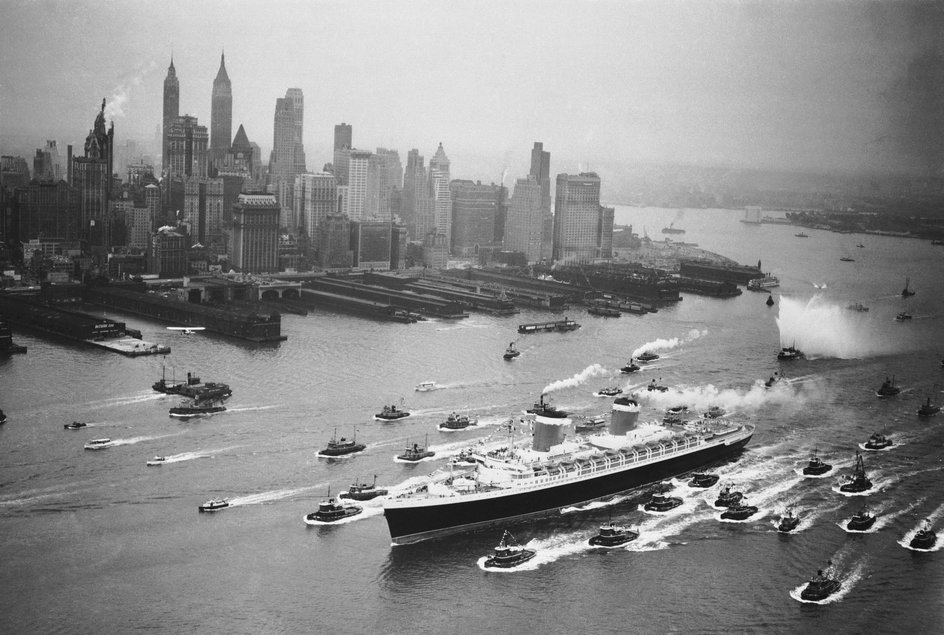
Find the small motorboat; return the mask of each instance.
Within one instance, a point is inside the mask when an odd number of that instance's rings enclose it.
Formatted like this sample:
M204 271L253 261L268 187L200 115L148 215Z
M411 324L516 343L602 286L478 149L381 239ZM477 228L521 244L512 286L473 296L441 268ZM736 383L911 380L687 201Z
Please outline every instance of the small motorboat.
M860 532L865 531L872 527L876 521L876 517L870 513L866 508L864 508L857 513L846 523L846 529L850 531L856 531Z
M876 432L872 434L867 442L865 442L864 447L866 450L875 451L881 450L893 446L893 441L883 433Z
M503 355L503 360L512 360L520 355L520 351L516 347L514 342L510 342Z
M590 546L607 547L607 548L620 546L638 538L638 532L632 530L627 527L617 525L611 521L600 526L598 534L589 539Z
M334 435L328 443L327 447L317 452L317 456L328 458L338 457L362 451L366 448L366 444L356 443L356 428L353 437L350 441L344 437L337 438L335 429Z
M695 488L707 488L716 484L720 478L717 474L699 473L695 473L689 481L688 486Z
M856 451L856 459L853 474L852 476L847 476L845 481L840 486L840 491L848 493L858 493L866 491L872 488L872 483L868 478L864 469L864 464L860 454Z
M640 370L640 366L635 363L634 362L632 357L629 362L624 366L620 370L621 373L626 374L630 374L636 372Z
M893 376L890 380L887 376L880 388L876 391L876 395L880 398L885 398L897 395L902 391L896 384Z
M395 405L384 405L381 412L374 415L374 420L387 421L391 421L409 417L411 413Z
M200 512L214 512L231 506L227 499L211 499L199 505L197 510Z
M818 476L824 474L832 469L832 465L826 463L818 457L816 448L814 449L811 454L808 464L804 467L802 471L804 475Z
M438 429L442 431L450 431L461 430L477 425L478 420L475 418L471 418L467 415L459 414L453 412L448 415L446 420L438 424Z
M378 488L376 484L377 476L374 474L373 484L360 483L356 480L349 488L348 491L339 493L339 498L347 498L359 501L365 501L388 494L388 490L383 488Z
M431 457L435 455L435 452L429 450L427 446L419 446L418 443L413 443L407 445L403 453L395 457L398 461L417 462L425 458Z
M803 359L805 358L805 353L796 348L795 344L787 347L783 347L777 356L778 360L785 361L791 361Z
M644 506L644 510L652 512L666 512L682 505L684 501L680 498L676 497L671 497L661 494L654 494L648 502Z
M899 322L914 319L911 313L905 311L901 311L896 315L895 320Z
M930 417L935 415L940 412L941 408L942 407L932 404L929 397L928 397L925 404L922 404L918 409L916 414L920 417Z
M799 525L800 517L796 514L794 509L792 507L787 509L787 510L779 520L777 527L777 531L783 533L788 533L794 530Z
M415 391L420 392L424 392L431 391L436 389L436 383L432 381L425 381L420 383L415 387Z
M152 459L147 461L146 464L148 466L158 466L162 465L166 462L167 458L164 456L156 456Z
M802 238L807 238L809 237L808 234L807 234L803 232L800 232L795 234L795 237Z
M743 494L738 491L731 491L730 486L725 486L715 501L714 506L717 507L730 507L739 503L743 498Z
M725 409L721 407L716 405L711 405L707 411L703 413L703 417L708 418L718 418L724 416L726 413Z
M909 546L914 549L919 549L926 550L932 548L936 542L936 534L933 529L929 519L925 519L923 526L915 535L910 542Z
M846 256L844 256L839 258L839 260L845 262L854 262L854 259L850 257Z
M623 393L622 387L614 386L610 386L599 389L594 396L603 397L617 396Z
M510 532L505 530L499 544L494 549L493 553L485 560L484 565L487 568L511 568L519 565L531 559L536 555L536 551L526 549L519 545Z
M80 429L88 426L88 424L84 422L74 421L72 423L64 424L64 429L75 430Z
M739 521L746 520L751 516L758 512L758 508L755 506L745 504L743 497L742 500L735 504L730 506L720 514L722 519Z
M649 351L645 351L635 358L643 363L647 363L655 360L661 357L657 354L653 353Z
M84 449L89 450L97 450L106 448L112 446L112 440L109 438L101 438L99 439L94 439L89 441L84 445Z
M314 524L329 523L338 521L359 514L363 511L362 507L355 505L344 505L330 497L330 490L328 497L320 503L318 510L305 516L306 523L311 522Z
M824 600L841 589L841 583L832 576L830 570L833 564L829 563L826 571L820 569L815 576L811 578L806 587L802 590L800 595L803 600L816 602Z

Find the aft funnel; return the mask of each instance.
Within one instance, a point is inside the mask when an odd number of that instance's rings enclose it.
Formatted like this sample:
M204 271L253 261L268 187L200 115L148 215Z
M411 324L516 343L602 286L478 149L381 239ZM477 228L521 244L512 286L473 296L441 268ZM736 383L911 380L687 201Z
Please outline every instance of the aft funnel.
M617 436L622 436L636 427L636 423L639 415L640 409L639 405L634 399L627 397L620 397L613 401L612 410L612 414L609 429L610 434Z

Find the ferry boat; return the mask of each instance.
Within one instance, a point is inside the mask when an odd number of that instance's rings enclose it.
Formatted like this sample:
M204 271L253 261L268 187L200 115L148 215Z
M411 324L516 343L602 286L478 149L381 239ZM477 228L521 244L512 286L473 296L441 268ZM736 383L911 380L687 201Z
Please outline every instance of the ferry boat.
M811 454L808 464L802 470L803 474L809 476L819 476L828 472L832 469L832 465L826 463L819 458L816 449L814 449Z
M514 342L510 342L503 355L503 359L508 360L512 360L520 355L520 351L516 347Z
M845 262L854 262L854 259L850 257L846 256L844 256L839 258L839 260Z
M609 548L621 546L637 538L639 534L629 528L617 525L611 521L600 526L598 534L590 538L588 542L592 546Z
M200 512L214 512L231 506L227 499L211 499L199 505L197 510Z
M788 533L794 530L799 525L800 519L791 506L778 521L777 531L781 533Z
M551 322L540 323L520 324L518 327L518 333L524 334L540 332L563 331L575 330L581 326L578 323L565 317L565 319Z
M321 524L335 522L359 514L363 511L362 507L355 505L344 505L330 497L330 489L328 495L319 505L318 510L305 516L305 522L308 524Z
M388 494L388 490L384 488L378 488L376 484L377 476L374 474L373 484L361 483L356 480L349 488L347 492L341 492L338 498L347 498L359 501L365 501Z
M920 406L917 411L917 415L920 417L930 417L935 415L941 411L941 407L931 403L929 396L925 403Z
M674 223L670 221L670 226L662 228L662 234L682 234L686 233L686 230L674 227Z
M747 284L748 290L757 291L762 291L777 287L779 286L779 278L768 273L762 277L749 280Z
M170 408L169 415L176 417L191 417L212 414L225 411L226 407L220 403L215 403L212 401L204 401L195 399L188 403L183 403L177 406Z
M865 507L862 510L853 515L846 525L846 529L850 531L865 531L873 526L877 518L869 512Z
M431 391L436 389L436 383L432 381L424 381L419 384L415 387L415 391L420 392L424 392Z
M536 551L526 549L519 545L512 535L506 530L505 530L499 543L494 549L493 553L485 561L484 566L488 568L509 568L517 566L531 559L536 555Z
M488 451L480 445L471 451L471 470L459 479L444 470L396 497L384 499L384 513L393 544L406 544L517 519L550 515L560 508L605 498L695 470L739 453L754 434L754 426L729 422L722 419L692 423L683 430L670 429L655 423L637 425L640 406L626 396L614 400L608 431L588 439L563 437L571 421L567 413L543 402L535 409L530 447L515 445L513 436L506 448Z
M161 466L166 462L167 458L164 456L155 456L154 458L146 462L146 466Z
M858 493L866 491L872 488L872 482L868 478L864 469L864 465L860 453L856 451L856 456L853 474L852 476L847 476L845 481L840 486L840 491L848 493Z
M374 415L374 420L385 421L391 421L409 417L411 413L403 409L402 408L402 400L401 402L401 408L394 404L395 405L384 405L381 412Z
M920 549L927 550L933 547L936 542L936 534L933 529L929 519L925 519L923 526L915 535L910 542L909 546L914 549Z
M792 361L806 358L805 357L805 353L796 348L795 343L788 347L783 347L777 356L778 360L785 361Z
M876 391L876 395L880 398L884 398L897 395L902 391L896 384L893 376L890 380L887 376L880 388Z
M795 237L802 238L807 238L810 236L809 235L803 232L800 232L795 234Z
M833 563L829 562L826 571L820 569L817 573L808 583L805 588L801 591L800 596L802 600L817 602L824 600L841 589L841 583L832 576L830 572Z
M64 424L64 428L70 430L75 430L87 427L88 423L83 422L74 421L71 423Z
M467 415L452 412L447 416L446 420L438 424L438 429L441 431L452 431L463 430L473 426L476 426L478 422L477 418L471 418Z
M334 434L328 443L327 447L319 451L317 455L321 457L332 458L346 455L362 451L366 448L366 444L360 444L356 442L356 430L355 428L354 436L350 441L344 437L337 439L337 429L335 428Z
M113 442L110 438L100 438L98 439L93 439L89 441L84 445L84 449L89 450L97 450L104 449L111 446Z

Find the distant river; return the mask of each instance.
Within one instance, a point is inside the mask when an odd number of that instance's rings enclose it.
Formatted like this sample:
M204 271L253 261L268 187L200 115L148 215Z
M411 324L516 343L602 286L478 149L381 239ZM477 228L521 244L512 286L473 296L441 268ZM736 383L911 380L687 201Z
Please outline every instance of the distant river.
M258 347L210 334L180 335L155 322L108 313L174 350L167 358L129 358L16 330L15 339L30 352L0 361L0 406L10 418L0 429L0 627L3 632L480 632L509 633L710 631L839 632L932 632L944 626L944 553L912 553L900 544L929 516L944 540L944 416L919 421L914 412L923 400L944 401L944 249L918 240L805 230L810 238L796 238L797 227L743 224L738 210L671 210L618 207L615 220L659 240L670 221L687 232L676 237L749 265L758 262L781 280L770 309L759 292L724 301L693 295L655 314L605 319L574 308L566 314L584 325L573 333L517 335L517 323L554 319L552 314L527 310L512 318L475 314L464 320L391 325L327 312L282 316L286 343ZM591 393L613 382L636 390L654 377L672 389L643 398L644 419L658 419L665 407L683 403L700 410L716 403L758 429L740 459L712 468L762 510L747 523L720 522L707 494L670 482L687 503L663 518L639 510L649 490L508 528L539 554L523 571L487 573L476 564L501 537L497 529L393 548L379 504L371 504L352 522L330 527L307 527L302 520L329 491L334 495L357 479L395 486L445 465L441 458L479 439L498 438L500 423L527 407L552 383L551 401L577 415L603 414L611 403ZM225 414L183 421L167 417L177 400L149 389L165 373L230 383L234 391ZM893 449L864 456L875 490L869 497L846 497L834 491L836 476L849 472L858 445L883 429L898 442ZM830 560L846 580L842 595L825 607L801 603L791 595ZM639 525L640 537L626 549L594 551L585 542L608 519ZM335 463L315 458L333 433L350 437L356 432L367 452ZM618 373L631 354L647 344L661 349L662 360L628 379ZM865 504L880 516L873 533L850 535L839 526ZM411 466L392 460L405 444L427 440L438 459ZM827 479L801 479L798 472L814 448L838 470ZM435 425L453 411L479 416L479 428L446 435ZM397 423L373 422L371 414L402 398L414 416ZM795 535L777 535L772 524L791 503L805 519ZM781 367L775 358L779 347L796 343L810 358ZM879 401L873 392L890 375L904 388L900 397ZM218 496L230 499L232 508L213 514L198 514L197 504ZM105 436L118 445L96 452L82 450L85 441ZM523 354L510 363L500 356L513 339ZM760 382L782 369L786 380L767 391ZM899 294L908 276L917 295L905 301ZM77 432L62 429L73 419L93 424ZM438 391L413 392L421 381L436 381ZM144 463L158 453L170 460L158 468ZM862 314L843 308L855 301L871 308ZM904 309L914 314L908 323L893 320Z

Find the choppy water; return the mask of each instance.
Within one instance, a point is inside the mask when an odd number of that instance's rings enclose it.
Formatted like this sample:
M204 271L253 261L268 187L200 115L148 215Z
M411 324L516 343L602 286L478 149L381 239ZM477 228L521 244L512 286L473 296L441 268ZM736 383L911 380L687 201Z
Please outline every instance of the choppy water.
M944 622L944 559L904 548L924 518L931 518L944 538L944 416L920 421L914 412L926 397L944 402L944 249L923 241L817 232L796 240L796 228L739 224L742 211L618 209L617 219L655 236L670 220L689 231L683 238L744 263L757 262L782 279L771 309L761 293L724 301L695 296L653 315L604 319L571 310L584 327L572 333L517 336L516 323L546 320L546 312L398 326L327 313L282 317L287 343L257 348L215 336L171 334L160 325L122 316L148 339L171 345L167 371L230 383L234 391L225 413L182 421L167 416L177 398L156 395L148 388L161 374L161 359L130 358L16 332L16 338L30 353L0 361L0 405L10 417L0 432L0 626L6 632L196 631L443 632L610 632L758 630L846 632L939 630ZM378 500L365 504L365 513L339 526L309 527L302 521L329 489L335 494L357 479L395 486L444 465L440 457L491 434L549 387L554 404L584 415L604 413L610 401L593 397L595 389L614 384L637 389L655 377L672 389L646 396L643 418L655 419L663 408L683 402L700 411L715 403L758 428L741 459L716 468L723 482L737 486L761 512L747 522L721 522L712 504L718 488L694 490L678 479L664 485L686 502L658 517L639 511L645 492L564 510L558 517L508 527L538 555L519 571L484 571L478 564L501 535L497 530L392 548ZM846 497L834 491L838 476L849 473L857 445L884 427L898 445L864 457L876 491L865 497ZM845 579L843 592L822 607L798 601L804 581L831 559ZM585 543L599 524L610 519L638 527L641 537L622 549L594 550ZM348 437L356 430L368 451L344 460L327 461L314 455L335 432ZM782 366L786 380L767 391L759 383L779 369L777 348L795 342L811 359ZM438 459L414 465L395 463L394 454L427 436ZM839 526L866 503L881 516L873 531L852 535ZM646 346L659 347L662 358L631 377L618 374L630 355ZM824 479L803 478L798 473L814 446L836 469ZM435 427L452 410L479 416L478 427L442 434ZM395 424L372 421L372 413L402 397L414 415ZM804 520L793 536L778 535L773 526L786 505L796 505ZM898 398L879 401L872 392L890 374L904 387ZM215 514L198 514L199 502L227 496L234 507ZM111 437L117 445L94 453L82 449L86 440ZM500 355L514 338L523 354L509 364ZM904 301L899 294L907 275L918 295ZM421 381L435 381L441 388L423 394L412 390ZM92 422L86 430L63 430L72 419ZM893 315L907 307L916 319L898 324ZM871 308L866 314L842 308L858 300ZM157 453L169 457L163 466L144 465Z

